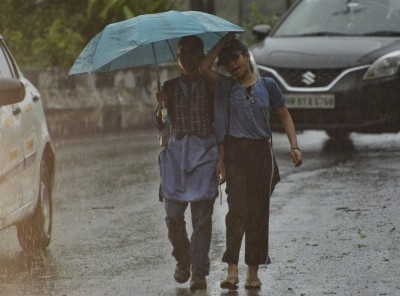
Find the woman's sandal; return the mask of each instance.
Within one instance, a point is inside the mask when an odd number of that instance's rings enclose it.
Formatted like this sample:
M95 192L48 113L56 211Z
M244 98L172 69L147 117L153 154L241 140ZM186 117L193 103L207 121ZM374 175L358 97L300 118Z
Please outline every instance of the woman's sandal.
M246 285L244 285L246 289L260 289L262 284L260 280L257 278L255 279L246 279L245 284Z
M234 277L229 277L222 281L221 280L220 286L222 289L233 290L237 290L238 288L239 279Z

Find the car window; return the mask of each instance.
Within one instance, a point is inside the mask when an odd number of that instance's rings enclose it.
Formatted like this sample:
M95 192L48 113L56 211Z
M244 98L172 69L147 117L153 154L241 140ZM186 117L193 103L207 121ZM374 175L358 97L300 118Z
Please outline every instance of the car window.
M14 72L11 67L12 67L13 64L8 55L5 47L3 43L1 41L0 43L0 78L13 78L15 77Z
M371 35L394 36L400 36L400 0L304 0L299 3L291 13L277 29L273 36L296 36L313 35L317 36L352 35Z

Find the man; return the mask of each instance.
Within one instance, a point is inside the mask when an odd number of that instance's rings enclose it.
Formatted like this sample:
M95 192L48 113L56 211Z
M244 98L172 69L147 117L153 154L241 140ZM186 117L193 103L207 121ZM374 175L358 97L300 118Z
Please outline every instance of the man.
M178 283L185 283L192 273L190 287L192 291L207 288L206 277L209 273L210 263L208 256L211 242L213 206L218 193L218 184L224 181L222 158L219 162L219 155L213 128L214 113L213 92L200 74L199 66L204 56L202 40L194 35L181 38L178 44L178 66L182 76L165 82L162 91L156 94L159 104L156 114L156 127L161 131L169 126L163 122L161 109L164 105L168 111L171 135L159 156L160 175L161 177L160 196L164 203L166 214L165 220L168 230L168 236L173 248L172 254L177 262L174 277ZM185 211L190 203L193 231L190 241L186 230Z

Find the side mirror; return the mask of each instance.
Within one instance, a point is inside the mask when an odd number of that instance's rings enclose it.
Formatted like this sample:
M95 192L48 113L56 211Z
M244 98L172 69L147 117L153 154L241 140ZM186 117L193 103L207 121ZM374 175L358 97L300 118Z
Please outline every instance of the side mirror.
M13 104L20 102L24 99L25 95L25 89L24 85L20 81L16 79L0 78L0 106L8 105Z
M257 40L261 41L266 37L267 37L271 30L271 26L269 25L264 24L260 24L253 27L252 31L253 35L257 38Z

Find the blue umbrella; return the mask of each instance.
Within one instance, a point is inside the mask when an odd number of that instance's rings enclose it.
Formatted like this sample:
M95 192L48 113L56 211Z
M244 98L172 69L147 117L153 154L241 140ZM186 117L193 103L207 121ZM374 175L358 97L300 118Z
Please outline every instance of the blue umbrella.
M243 28L221 18L207 13L196 11L186 11L184 12L172 11L162 13L141 15L122 22L114 23L107 26L88 43L79 56L70 70L69 75L85 73L93 73L114 71L133 67L154 64L158 67L158 63L176 61L176 50L179 39L184 36L191 35L198 35L203 41L207 52L223 36L229 32L234 32L241 33L246 31Z

